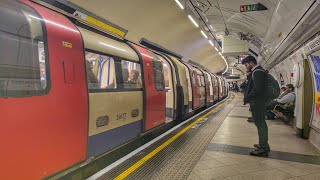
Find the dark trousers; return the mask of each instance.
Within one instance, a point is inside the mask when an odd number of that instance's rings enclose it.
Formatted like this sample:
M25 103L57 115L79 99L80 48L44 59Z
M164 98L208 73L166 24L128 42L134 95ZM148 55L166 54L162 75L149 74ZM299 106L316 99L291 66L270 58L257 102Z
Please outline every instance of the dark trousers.
M257 127L259 139L259 144L261 148L266 148L268 145L268 129L267 124L265 118L266 104L264 100L256 100L258 101L250 102L250 106L254 123Z

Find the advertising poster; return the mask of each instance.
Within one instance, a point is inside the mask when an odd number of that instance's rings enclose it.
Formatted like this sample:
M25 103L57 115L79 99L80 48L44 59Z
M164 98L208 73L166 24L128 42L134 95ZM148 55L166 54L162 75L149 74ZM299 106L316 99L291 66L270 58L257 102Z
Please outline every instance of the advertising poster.
M318 129L320 129L320 51L317 51L317 52L310 54L309 57L311 68L312 72L313 72L314 98L313 117L311 123L311 125L317 128Z

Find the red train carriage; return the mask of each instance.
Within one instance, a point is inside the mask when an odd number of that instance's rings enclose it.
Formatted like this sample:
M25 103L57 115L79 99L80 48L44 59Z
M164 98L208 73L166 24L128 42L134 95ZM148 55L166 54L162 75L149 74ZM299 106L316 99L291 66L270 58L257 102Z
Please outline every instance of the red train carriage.
M178 119L182 120L191 114L217 99L219 94L220 100L225 94L221 79L210 78L209 74L178 59L162 53L154 53L146 48L116 37L78 22L74 24L64 16L32 2L25 0L18 1L2 0L0 4L0 38L1 42L0 47L0 140L2 144L0 151L0 175L2 179L41 179L65 170L92 157L97 157L141 135L141 133L153 131L154 128ZM17 173L17 163L19 168L19 173Z
M0 2L0 12L1 16L0 33L1 44L0 49L0 77L3 82L4 86L0 86L0 117L1 121L0 132L1 147L0 152L0 173L1 179L40 179L85 160L87 151L88 109L88 95L86 85L86 79L83 48L81 34L73 24L63 16L26 0L21 2L5 0Z

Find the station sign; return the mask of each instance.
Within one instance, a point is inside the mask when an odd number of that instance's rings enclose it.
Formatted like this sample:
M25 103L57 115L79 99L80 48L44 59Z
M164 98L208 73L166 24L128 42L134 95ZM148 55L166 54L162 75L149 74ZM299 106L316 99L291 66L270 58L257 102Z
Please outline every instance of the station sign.
M257 11L267 10L267 8L263 5L259 3L258 4L242 5L240 7L240 12L244 12Z

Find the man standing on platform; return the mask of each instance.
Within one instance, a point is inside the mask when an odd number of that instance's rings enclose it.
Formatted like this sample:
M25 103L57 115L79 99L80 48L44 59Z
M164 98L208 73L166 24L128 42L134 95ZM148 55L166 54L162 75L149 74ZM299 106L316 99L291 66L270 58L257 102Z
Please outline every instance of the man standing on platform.
M247 70L252 72L252 76L248 83L245 95L245 100L244 98L245 103L250 103L250 108L252 113L253 121L257 127L259 139L259 144L254 145L257 149L254 151L250 152L250 155L257 156L268 156L268 152L270 149L268 142L268 128L266 122L265 115L265 111L267 98L264 91L266 87L266 78L267 72L259 65L254 57L249 55L241 62L246 66Z

